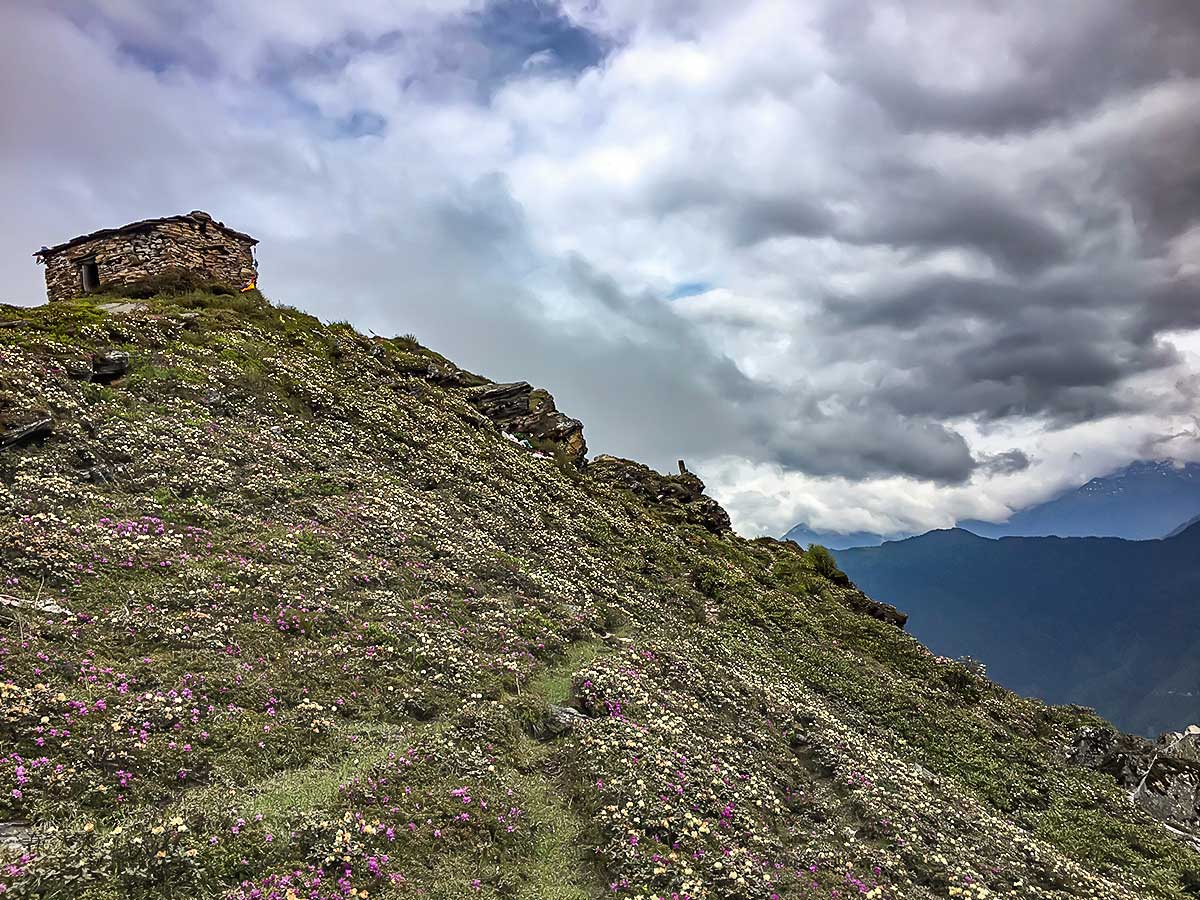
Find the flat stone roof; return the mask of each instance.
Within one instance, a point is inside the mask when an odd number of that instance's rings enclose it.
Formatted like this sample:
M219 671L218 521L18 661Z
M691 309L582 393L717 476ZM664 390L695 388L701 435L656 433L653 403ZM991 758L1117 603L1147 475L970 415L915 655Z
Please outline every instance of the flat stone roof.
M259 242L249 235L231 228L214 219L205 211L195 210L190 213L142 220L118 227L103 229L79 236L51 247L44 247L32 255L38 258L44 258L83 242L99 238L126 233L132 233L148 229L159 224L173 222L206 222L230 235L244 240L253 246Z

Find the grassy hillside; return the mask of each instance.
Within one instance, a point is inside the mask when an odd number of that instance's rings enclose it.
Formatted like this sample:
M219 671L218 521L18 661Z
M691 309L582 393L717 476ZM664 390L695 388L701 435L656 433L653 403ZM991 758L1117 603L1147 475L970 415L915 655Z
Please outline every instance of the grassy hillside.
M1064 747L1094 716L1017 698L956 663L937 658L895 626L852 610L863 601L795 545L717 533L501 433L469 401L480 382L409 339L375 340L256 298L190 293L105 311L100 298L0 314L0 504L0 885L9 895L57 897L358 897L667 898L1188 897L1200 890L1198 856L1133 806L1108 776L1066 764ZM111 348L129 353L128 373L95 381L86 361Z

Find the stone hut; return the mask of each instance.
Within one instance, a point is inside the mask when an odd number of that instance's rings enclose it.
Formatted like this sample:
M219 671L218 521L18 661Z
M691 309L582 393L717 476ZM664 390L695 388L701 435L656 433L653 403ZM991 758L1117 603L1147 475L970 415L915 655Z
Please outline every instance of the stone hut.
M186 214L139 221L116 228L102 229L36 252L35 258L44 265L48 299L54 301L76 297L105 286L133 283L172 270L185 270L234 288L240 288L256 280L256 265L253 250L258 240L216 221L206 212L196 210Z

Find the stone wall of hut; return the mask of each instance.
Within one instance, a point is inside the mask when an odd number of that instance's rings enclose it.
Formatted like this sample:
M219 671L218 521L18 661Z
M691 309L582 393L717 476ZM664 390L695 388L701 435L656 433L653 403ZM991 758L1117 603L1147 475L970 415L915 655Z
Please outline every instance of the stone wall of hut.
M83 265L95 262L100 287L136 282L172 269L182 268L238 289L257 276L251 242L228 232L211 221L186 218L148 224L134 231L122 231L79 242L49 255L45 260L47 293L50 301L68 299L86 294L83 277Z

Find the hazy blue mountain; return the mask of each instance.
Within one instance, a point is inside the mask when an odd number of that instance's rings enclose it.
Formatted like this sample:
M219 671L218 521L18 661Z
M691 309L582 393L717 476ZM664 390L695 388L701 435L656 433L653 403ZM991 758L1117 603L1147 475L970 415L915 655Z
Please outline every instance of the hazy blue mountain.
M965 520L958 523L959 527L985 537L1020 536L1110 536L1139 540L1162 537L1180 530L1200 518L1200 464L1191 463L1178 468L1171 461L1137 461L1108 475L1095 478L1080 487L1070 489L1045 502L1021 510L1004 523ZM861 531L848 533L817 531L800 522L783 536L805 546L816 542L834 550L879 545L886 539L881 535Z
M1200 513L1200 463L1177 467L1169 461L1138 461L1106 476L1095 478L1078 488L1014 514L1008 522L998 524L972 520L960 522L960 527L986 537L1017 536L1111 536L1142 540L1162 537Z
M837 562L862 590L909 613L908 629L935 652L952 657L970 655L986 663L990 677L1018 692L1055 702L1089 705L1124 729L1149 735L1200 721L1200 526L1198 522L1173 538L1143 541L1104 538L1008 537L992 540L955 528L878 546L837 552Z
M845 533L816 531L803 524L797 524L785 534L783 539L795 541L803 547L807 547L811 544L820 544L832 550L840 550L854 547L877 546L885 541L882 536L868 532L853 532Z
M1200 522L1200 514L1198 514L1171 531L1166 537L1174 537L1180 534L1192 526Z

